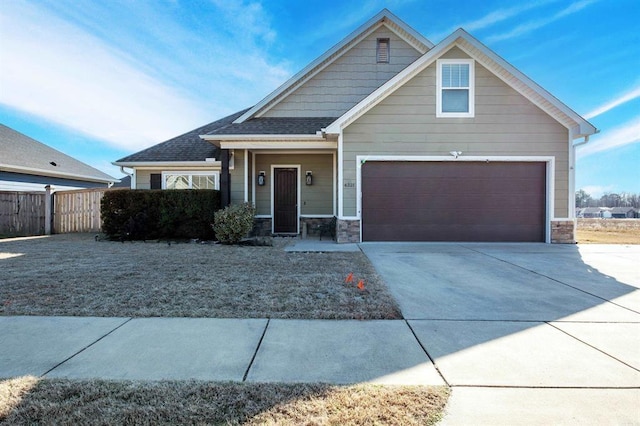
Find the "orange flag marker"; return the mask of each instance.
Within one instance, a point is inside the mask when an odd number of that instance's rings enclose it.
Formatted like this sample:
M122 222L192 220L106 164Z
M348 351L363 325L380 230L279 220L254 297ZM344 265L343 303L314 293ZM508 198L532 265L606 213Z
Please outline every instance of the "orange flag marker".
M365 286L364 287L364 282L363 280L359 280L358 285L357 283L357 288L360 290L364 290Z
M349 273L345 280L345 283L352 283L354 279L353 277L353 273Z

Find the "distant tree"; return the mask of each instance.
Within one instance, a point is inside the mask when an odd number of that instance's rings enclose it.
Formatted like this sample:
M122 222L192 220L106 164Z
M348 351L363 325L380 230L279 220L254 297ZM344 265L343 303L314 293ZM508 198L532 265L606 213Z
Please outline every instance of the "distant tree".
M587 207L589 207L590 201L593 201L591 196L585 191L581 189L576 192L575 197L575 201L576 207L582 208Z
M581 189L575 192L575 202L577 208L592 207L629 207L640 208L640 194L628 193L605 193L599 198L594 198L584 190Z
M604 207L619 207L620 205L621 197L619 194L613 193L604 193L600 199L600 205Z

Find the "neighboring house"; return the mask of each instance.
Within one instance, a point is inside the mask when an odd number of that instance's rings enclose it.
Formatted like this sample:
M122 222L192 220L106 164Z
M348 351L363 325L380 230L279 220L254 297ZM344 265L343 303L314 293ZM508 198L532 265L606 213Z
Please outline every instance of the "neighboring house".
M224 203L251 202L257 206L257 219L265 229L277 234L299 234L304 223L315 223L337 217L337 241L342 242L377 241L514 241L573 242L575 145L586 141L596 128L462 29L456 31L435 45L385 9L252 107L122 159L113 164L133 169L132 188L220 188Z
M131 176L124 176L126 177L121 177L119 182L115 183L112 187L113 188L131 188Z
M12 129L0 123L0 191L44 191L47 185L53 186L54 190L61 190L100 187L108 187L118 180L86 164Z
M601 218L602 216L603 208L599 207L588 207L581 209L579 212L578 217L583 218Z
M613 218L633 218L635 213L635 209L632 207L613 207L610 211L612 219Z

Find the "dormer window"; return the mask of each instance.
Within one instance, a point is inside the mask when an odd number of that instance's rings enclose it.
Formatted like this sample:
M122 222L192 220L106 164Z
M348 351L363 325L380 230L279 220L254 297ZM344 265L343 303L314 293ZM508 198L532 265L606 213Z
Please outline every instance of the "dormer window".
M376 55L377 63L389 63L390 51L390 42L389 38L377 38L377 44Z
M436 117L474 117L474 61L471 59L442 59L437 61L437 78Z

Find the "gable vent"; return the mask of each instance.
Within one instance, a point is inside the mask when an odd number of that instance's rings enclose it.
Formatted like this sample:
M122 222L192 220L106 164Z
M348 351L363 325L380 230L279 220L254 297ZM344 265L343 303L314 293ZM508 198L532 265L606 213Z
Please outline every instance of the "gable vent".
M389 38L378 38L377 41L377 50L376 48L377 63L389 63L390 49L390 45Z

